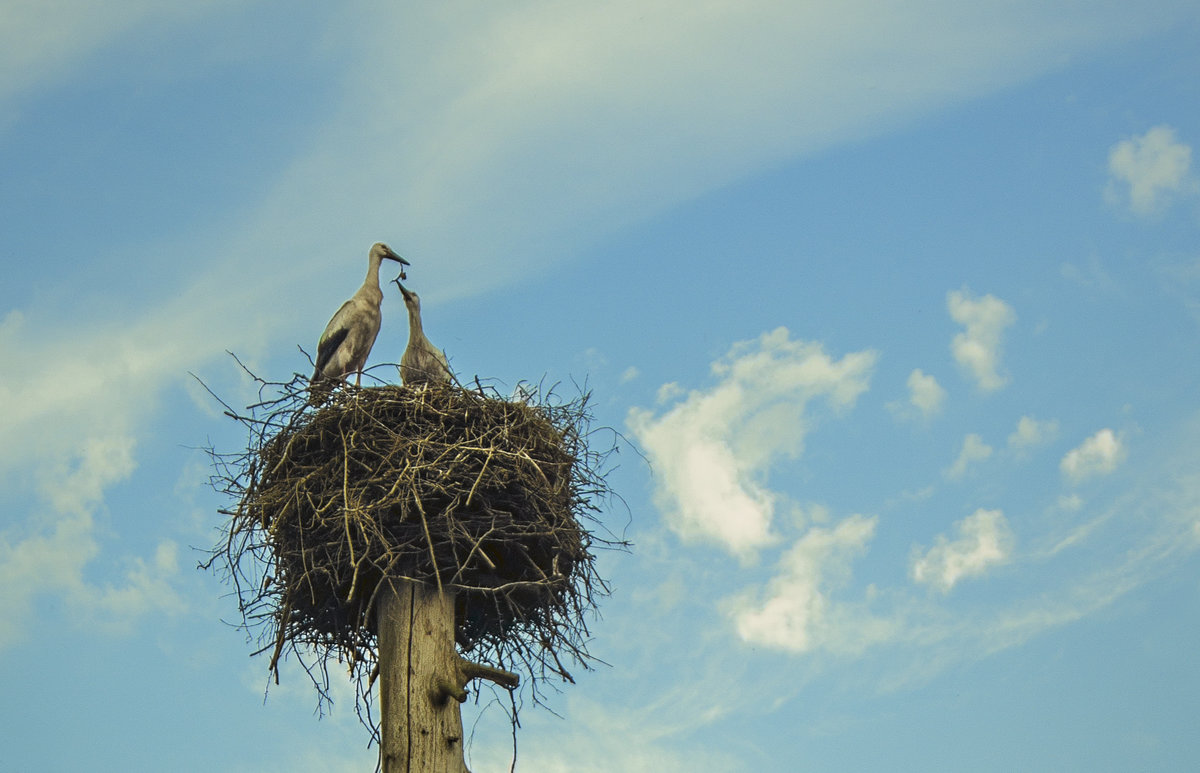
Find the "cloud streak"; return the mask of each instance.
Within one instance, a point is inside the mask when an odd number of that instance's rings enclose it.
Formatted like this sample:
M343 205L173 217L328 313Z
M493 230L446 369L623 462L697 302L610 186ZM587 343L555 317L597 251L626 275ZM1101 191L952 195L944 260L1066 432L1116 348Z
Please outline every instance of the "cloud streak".
M135 29L148 26L161 28L185 25L232 4L232 0L191 4L164 4L148 0L128 0L116 5L89 0L55 0L51 2L18 2L5 4L4 24L0 26L0 117L9 109L13 97L45 87L70 73L87 61L90 56L110 46Z
M1065 54L1140 32L1117 3L1095 3L1087 17L1033 2L965 6L943 0L912 3L817 2L798 5L769 0L697 6L672 0L649 0L643 3L596 6L518 2L481 8L454 2L432 6L352 6L342 17L344 41L363 54L345 69L344 101L310 150L296 158L253 218L253 227L280 239L257 256L278 268L295 259L282 248L297 242L316 255L336 255L368 234L404 233L407 250L440 258L422 269L429 284L461 297L491 289L568 257L561 245L568 240L577 249L706 192L799 156L887 131L932 111L1058 66Z

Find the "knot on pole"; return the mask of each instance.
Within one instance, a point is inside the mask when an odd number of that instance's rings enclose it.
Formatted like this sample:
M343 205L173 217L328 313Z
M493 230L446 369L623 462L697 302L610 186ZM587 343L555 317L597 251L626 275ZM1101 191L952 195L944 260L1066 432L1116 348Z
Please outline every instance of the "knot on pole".
M453 679L441 674L434 678L430 698L438 706L444 705L450 697L459 703L465 702L468 696L465 686L473 679L485 679L509 690L516 689L520 683L519 675L507 670L467 660L458 656Z

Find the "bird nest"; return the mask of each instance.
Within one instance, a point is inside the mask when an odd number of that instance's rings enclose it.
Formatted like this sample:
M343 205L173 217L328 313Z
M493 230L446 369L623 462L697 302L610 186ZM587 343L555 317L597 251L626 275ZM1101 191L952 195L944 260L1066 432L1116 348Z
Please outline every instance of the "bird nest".
M549 678L572 681L566 662L589 666L587 619L609 587L596 573L593 550L627 544L602 529L596 515L611 494L604 480L605 461L616 446L594 451L586 394L570 402L528 391L522 400L503 399L491 388L466 389L455 385L346 387L318 407L309 406L303 378L287 383L260 382L260 392L274 393L244 413L226 411L249 429L250 441L244 454L212 454L216 467L214 486L233 500L223 537L205 566L222 570L233 581L244 626L257 632L277 682L280 659L294 653L317 683L320 695L327 696L329 658L346 663L358 681L360 698L370 702L370 668L377 660L374 610L383 578L420 580L455 593L457 647L478 661L528 674L537 700L539 683Z

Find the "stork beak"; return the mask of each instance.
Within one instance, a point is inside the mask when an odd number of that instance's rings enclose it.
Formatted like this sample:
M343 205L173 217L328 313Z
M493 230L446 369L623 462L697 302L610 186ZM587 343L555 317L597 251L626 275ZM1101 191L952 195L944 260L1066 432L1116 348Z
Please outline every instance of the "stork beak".
M398 277L396 281L399 286L399 279L407 279L406 274L403 267L411 265L408 261L389 249L388 253L384 256L401 263L401 269Z
M397 277L394 282L401 291L403 296L406 301L410 299L410 294L408 290L401 284L401 277Z

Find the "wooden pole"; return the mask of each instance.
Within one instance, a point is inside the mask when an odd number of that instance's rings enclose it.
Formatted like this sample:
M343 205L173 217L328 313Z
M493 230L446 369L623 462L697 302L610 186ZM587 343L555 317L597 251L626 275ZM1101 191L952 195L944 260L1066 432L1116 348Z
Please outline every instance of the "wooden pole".
M454 596L422 583L405 580L385 581L379 591L377 619L378 624L381 716L381 753L383 773L468 773L464 758L460 702L466 697L454 641Z
M412 580L384 580L379 590L377 617L381 719L381 773L469 773L464 760L460 704L468 698L464 687L471 679L485 679L511 690L519 686L519 676L506 670L465 660L455 650L454 594Z

